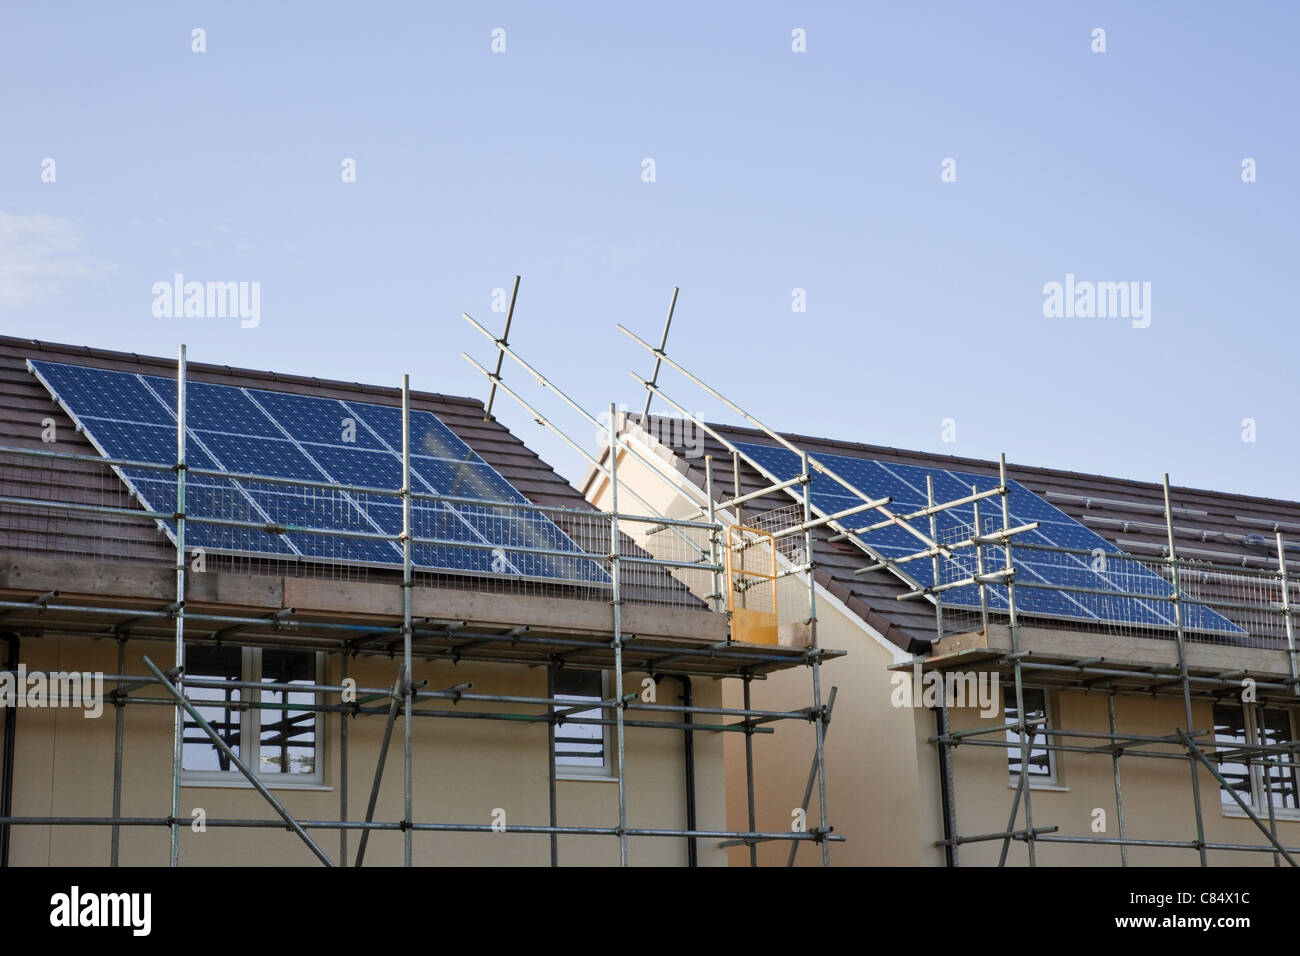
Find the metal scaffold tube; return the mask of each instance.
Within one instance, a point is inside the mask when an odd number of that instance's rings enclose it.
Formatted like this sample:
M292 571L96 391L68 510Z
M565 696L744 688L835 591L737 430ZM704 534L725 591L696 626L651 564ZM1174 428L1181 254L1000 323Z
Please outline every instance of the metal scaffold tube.
M1030 867L1036 866L1035 832L1033 822L1031 789L1029 779L1030 745L1025 713L1023 675L1020 651L1018 614L1015 598L1015 572L1010 541L1003 541L1008 608L1008 624L1012 652L1014 656L1014 683L1021 757L1019 778L1007 831L1013 829L1017 811L1016 803L1023 800L1025 820L1025 837ZM1002 526L1004 534L1010 529L1009 487L1007 483L1006 458L1004 453L999 455L999 485L1001 493ZM1009 844L1009 839L1003 843L1001 864L1005 862Z
M609 443L611 514L610 560L612 584L612 609L614 668L616 711L618 814L618 831L620 847L620 865L625 868L628 864L626 771L622 654L621 605L622 601L620 560L621 550L618 517L618 471L619 443L617 423L615 417L615 407L612 402L609 406Z
M1115 694L1107 694L1108 725L1112 743L1112 765L1118 829L1121 841L1125 838L1126 824L1120 766L1121 747L1114 742L1117 734L1117 726L1115 708ZM1127 844L1120 843L1121 866L1128 867Z
M1297 647L1294 620L1294 611L1290 597L1290 587L1285 554L1286 548L1281 531L1275 533L1276 546L1278 555L1278 571L1280 583L1282 609L1293 692L1300 696L1300 673L1297 656L1300 651Z
M348 709L340 709L339 714L339 816L340 822L348 820L349 770L349 727L352 715ZM347 829L339 828L339 864L346 867L348 856ZM345 687L349 678L349 655L346 649L340 652L340 678Z
M402 449L402 515L403 527L402 540L403 562L402 574L403 646L403 660L401 673L404 728L404 826L404 866L413 866L413 834L409 826L413 819L413 727L412 614L413 565L412 557L411 446L411 424L409 376L403 374L401 388Z
M175 544L176 566L174 666L177 692L183 697L185 653L184 614L186 558L185 532L186 508L187 427L186 420L186 348L183 344L179 347L177 367L177 404L176 525ZM184 712L179 698L175 706L170 809L171 824L170 829L169 863L173 867L179 866L180 802L180 782L183 758Z
M747 801L747 824L750 831L756 830L756 813L753 746L753 726L748 720L746 724L745 745ZM746 674L743 678L743 701L745 709L749 710L751 706L751 691L752 675ZM749 867L757 867L757 845L751 841L748 845Z
M820 676L820 646L817 627L816 586L812 530L809 524L812 516L810 458L805 452L802 458L803 474L805 481L803 489L803 519L807 527L804 533L805 560L809 566L808 577L808 623L812 648L811 662L815 739L820 822L821 852L823 866L830 866L829 842L824 839L830 832L824 753L826 716L822 703Z
M121 797L123 777L125 702L120 688L114 690L112 698L114 706L114 756L112 814L115 819L121 816ZM110 867L119 866L120 848L120 827L114 826L111 833L110 844ZM119 673L125 673L127 636L123 634L117 637L117 664Z
M552 702L548 708L549 718L547 722L548 780L548 799L549 823L552 828L558 826L556 735L556 710L554 703L556 697L555 668L553 662L548 662L546 668L547 696ZM558 867L558 834L551 833L549 839L550 867Z
M1177 558L1169 477L1167 473L1163 476L1162 486L1172 589L1171 599L1173 604L1177 641L1179 676L1182 683L1185 721L1185 728L1178 732L1188 746L1188 760L1190 769L1196 829L1196 842L1202 867L1208 866L1208 859L1204 845L1205 841L1198 763L1194 749L1187 735L1194 732L1193 715L1187 661L1183 614L1180 584L1180 575Z

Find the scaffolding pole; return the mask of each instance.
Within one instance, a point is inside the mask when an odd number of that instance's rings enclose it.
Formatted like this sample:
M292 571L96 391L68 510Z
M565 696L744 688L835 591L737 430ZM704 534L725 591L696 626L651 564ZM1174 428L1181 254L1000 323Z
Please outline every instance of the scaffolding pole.
M817 776L820 819L818 834L821 839L821 850L823 866L828 867L830 863L829 851L830 845L824 838L831 833L827 800L824 747L826 713L822 703L820 679L820 648L817 624L815 564L813 547L810 458L805 451L802 458L803 474L805 481L803 489L804 548L808 570L808 622L812 648L811 660Z
M348 710L342 708L339 712L339 817L340 823L348 819L349 771L349 725L352 715ZM347 829L339 827L339 854L338 859L341 866L347 866L348 850ZM344 648L340 653L341 664L340 677L343 686L346 687L349 676L349 652Z
M1024 702L1023 668L1020 653L1019 627L1015 593L1015 573L1010 539L1003 539L1008 607L1008 623L1012 653L1014 657L1014 682L1021 756L1017 798L1023 801L1025 820L1025 837L1030 867L1036 866L1035 833L1032 814L1031 790L1029 777L1030 743L1026 721ZM999 485L1001 492L1002 527L1004 536L1010 531L1009 487L1007 481L1006 456L1003 452L999 457ZM1013 802L1009 831L1014 824L1016 808ZM1002 856L1004 862L1010 841L1004 841Z
M411 590L413 586L411 472L410 421L411 421L409 375L403 374L401 386L402 451L402 510L403 514L402 551L402 603L403 617L402 632L403 660L401 673L403 705L404 761L404 832L404 867L413 866L413 834L409 827L414 818L413 805L413 688L412 651L413 634Z
M679 287L674 287L660 341L659 351L663 352L666 348L667 342L679 291ZM641 417L642 428L648 423L650 407L654 392L648 388ZM646 384L652 386L656 384L661 366L661 359L656 357L651 377Z
M745 738L746 788L747 798L747 824L750 831L756 830L756 810L754 777L753 732L753 723L747 720ZM747 673L743 679L743 703L746 710L751 709L751 689L752 675ZM757 845L751 841L748 845L749 864L751 868L757 867Z
M1110 692L1107 696L1108 722L1109 732L1112 739L1112 765L1114 790L1116 803L1117 823L1120 839L1124 839L1126 835L1125 811L1121 778L1120 763L1123 748L1114 742L1117 735L1117 728L1115 708L1115 694ZM1120 843L1121 867L1128 867L1127 843Z
M120 688L116 687L113 695L114 715L114 760L112 806L112 814L115 819L121 816L121 797L123 777L125 702ZM110 866L115 868L119 865L120 843L120 827L114 826L111 831L110 846ZM119 673L124 673L126 668L125 649L128 637L124 632L117 637L117 665Z
M1297 647L1294 620L1294 612L1290 598L1290 590L1285 552L1286 548L1281 532L1276 532L1275 538L1278 556L1279 574L1281 589L1281 600L1293 692L1300 696L1300 674L1298 670L1297 655L1300 651Z
M184 615L186 558L185 534L186 510L187 427L186 422L186 346L179 346L177 368L177 439L175 545L176 564L174 670L177 692L183 699L185 654ZM180 789L183 755L184 713L179 698L175 707L170 812L171 821L169 857L170 867L179 866Z
M1185 720L1185 731L1179 731L1180 735L1188 746L1188 759L1191 776L1196 829L1196 837L1201 867L1209 866L1204 844L1205 840L1197 754L1187 735L1194 732L1194 728L1187 660L1179 572L1177 558L1169 477L1167 473L1163 476L1162 485L1172 589L1172 598L1177 640L1179 674L1182 686Z
M610 562L612 582L612 606L614 667L616 710L618 813L618 829L620 844L620 866L628 867L627 816L624 711L622 655L623 641L621 625L621 541L619 535L618 508L618 474L619 438L614 403L609 404L609 442L611 513L610 526Z
M547 722L548 778L548 800L549 824L552 828L558 826L556 742L555 671L553 662L548 661L546 668L547 696L553 701L548 709L550 718ZM549 837L550 867L558 867L558 835L553 832Z
M491 420L497 385L501 374L504 357L504 351L499 349L495 369L490 387L489 396L485 406L484 421ZM521 277L515 275L503 333L499 341L502 346L507 345L512 323Z

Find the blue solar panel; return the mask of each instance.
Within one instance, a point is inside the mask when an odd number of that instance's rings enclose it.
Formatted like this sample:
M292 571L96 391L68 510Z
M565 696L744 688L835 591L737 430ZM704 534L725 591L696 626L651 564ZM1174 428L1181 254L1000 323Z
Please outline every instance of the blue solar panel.
M393 407L205 383L190 383L187 389L187 461L191 468L392 490L401 487L401 411ZM308 532L308 528L397 535L403 528L399 498L191 473L186 486L186 513L197 518L231 518L277 526L271 531L189 522L186 529L187 545L208 550L382 565L400 565L403 555L398 543ZM412 545L415 567L469 574L525 577L565 582L606 583L610 577L596 562L577 557L585 553L548 517L537 510L416 499L412 505L413 535L439 542ZM171 464L176 458L176 382L167 378L32 360L28 366L106 457ZM412 490L416 493L527 505L525 498L430 411L411 411ZM127 467L118 471L147 509L170 514L176 510L176 480L166 473ZM523 554L518 548L553 550L555 555ZM173 537L175 522L162 522Z
M1008 507L1012 527L1039 521L1038 529L1019 533L1012 540L1011 555L1016 584L1053 585L1058 587L1016 587L1017 611L1042 617L1171 628L1175 625L1173 605L1154 596L1169 596L1172 587L1164 578L1012 479L1008 479ZM899 516L927 506L926 477L933 478L935 503L950 501L999 486L996 477L859 458L820 454L815 457L869 497L893 499L888 508ZM803 470L800 456L782 447L737 442L738 448L775 478L783 481L796 477ZM926 544L898 524L860 534L860 540L883 557L894 559L922 550ZM863 503L840 484L814 472L811 486L812 506L822 515L832 514ZM970 538L975 528L973 503L949 509L936 515L936 538L941 544ZM1241 634L1245 630L1206 606L1182 604L1184 625L1188 630ZM976 556L973 549L954 550L952 558L939 558L939 583L958 581L976 574ZM979 587L968 585L941 592L945 606L980 608ZM999 530L1003 525L1001 498L995 497L980 502L980 519L984 533ZM924 587L936 585L934 562L923 558L898 566ZM869 510L840 520L842 526L857 530L884 519L882 512ZM985 573L1003 569L1007 557L1002 546L983 547ZM1002 585L988 585L984 594L991 610L1008 609L1007 588ZM1085 550L1089 556L1035 550L1024 545ZM931 533L928 517L910 523L927 536ZM1080 588L1114 593L1091 594L1067 589ZM1152 599L1127 596L1119 592L1153 595ZM800 497L799 489L789 489L793 496Z

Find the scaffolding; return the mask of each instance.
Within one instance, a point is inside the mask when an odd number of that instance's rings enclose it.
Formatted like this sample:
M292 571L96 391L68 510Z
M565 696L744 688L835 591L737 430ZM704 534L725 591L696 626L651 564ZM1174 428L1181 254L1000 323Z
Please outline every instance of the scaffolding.
M1287 570L1288 544L1276 530L1276 570L1188 559L1176 547L1176 508L1165 475L1161 515L1168 542L1158 556L1112 555L1112 571L1128 588L1102 594L1083 585L1050 585L1084 606L1118 596L1165 603L1174 625L1155 634L1138 625L1105 625L1113 636L1155 638L1177 649L1174 666L1138 667L1094 657L1046 661L1024 645L1026 622L1077 634L1087 627L1021 613L1017 591L1046 586L1017 575L1010 544L1062 562L1093 558L1092 552L1024 543L1034 524L1012 525L1005 455L999 458L997 486L938 502L931 484L925 508L900 513L889 498L874 498L758 419L666 354L677 289L657 348L618 326L655 360L651 378L630 374L648 393L639 421L645 426L656 397L722 447L730 457L731 493L720 491L713 456L705 456L702 490L628 436L634 419L609 407L603 423L519 354L509 341L518 277L501 337L463 315L496 349L494 369L464 356L491 385L486 416L500 391L587 461L608 487L609 508L591 510L419 493L411 487L410 380L402 379L402 481L398 489L340 485L196 468L187 462L185 348L177 360L177 455L169 465L13 447L0 447L0 465L104 468L120 495L92 502L19 494L0 494L4 514L70 513L107 522L148 520L173 526L174 600L152 606L61 602L58 590L0 603L5 632L73 629L117 641L118 671L105 677L115 714L112 812L102 817L17 817L0 792L0 860L13 826L104 826L112 829L110 865L118 864L121 827L162 827L169 833L169 863L178 866L182 764L186 730L197 729L272 807L274 818L207 819L206 825L291 831L324 865L362 865L372 832L401 832L405 865L412 865L417 834L443 832L549 835L551 866L558 865L560 835L602 836L618 841L620 863L627 866L629 837L684 840L691 861L698 840L747 849L753 866L760 843L788 841L790 866L806 842L818 848L824 866L836 841L827 801L825 746L837 690L823 696L821 666L843 652L822 648L817 629L816 548L824 542L848 542L869 558L857 572L887 571L905 585L899 598L933 606L935 654L897 666L941 671L976 668L1011 678L1015 720L973 730L952 730L947 700L935 709L943 839L935 843L954 867L964 844L1001 841L1001 864L1013 843L1024 844L1031 866L1042 843L1084 843L1115 847L1124 866L1132 846L1193 850L1205 866L1208 851L1264 852L1294 866L1298 850L1279 841L1271 791L1266 820L1224 779L1224 763L1272 771L1296 769L1298 741L1209 748L1214 731L1193 727L1192 702L1234 693L1249 677L1264 701L1293 705L1300 691L1295 634L1296 577ZM312 536L392 542L401 549L401 612L396 620L315 619L290 606L262 616L193 608L185 545L187 525L283 534L253 507L218 518L186 513L187 477L198 475L401 508L400 535L365 528L293 527ZM432 578L412 557L415 547L456 545L418 523L414 504L439 501L480 508L487 516L517 507L548 516L583 547L576 559L602 569L609 583L569 590L610 607L611 627L602 637L550 632L543 626L492 627L474 621L421 617L412 600ZM392 686L259 682L248 689L311 693L314 704L241 702L243 708L306 711L337 719L340 767L338 819L296 819L199 712L210 705L195 695L218 684L185 675L186 647L222 644L252 647L295 646L337 655L343 677L356 657L394 660ZM415 718L508 720L547 726L549 821L532 825L416 820L412 769ZM626 730L630 727L745 736L746 829L699 830L690 809L685 828L633 826L628 819ZM708 645L633 635L623 629L634 591L650 581L671 581L682 594L697 595L700 613L725 616L756 579L769 591L778 632L794 638L756 645L727 638ZM1111 763L1119 837L1067 835L1035 818L1029 768L1033 751L1085 753ZM618 816L614 826L559 826L555 738L564 725L610 728L617 756ZM754 737L771 733L775 721L808 722L815 736L802 811L817 798L817 823L787 832L757 830ZM1122 757L1184 761L1189 767L1196 831L1192 840L1148 840L1126 833ZM122 817L124 710L127 705L170 706L174 714L168 815ZM1000 747L1019 761L1006 828L990 834L960 834L953 758L960 747ZM658 379L665 364L799 459L798 475L779 477L664 390ZM433 690L412 678L415 661L460 660L545 668L546 695L475 694L467 682ZM623 685L626 671L740 680L744 704L738 708L648 703ZM1037 686L1082 688L1107 696L1108 732L1061 729L1025 717L1025 689ZM349 722L360 717L383 717L384 733L364 815L350 809L347 776ZM1265 838L1257 845L1206 840L1199 773L1206 768ZM1206 642L1285 651L1290 674L1245 669L1193 674L1187 647ZM1125 734L1116 724L1114 698L1131 694L1182 699L1184 720L1168 734ZM502 372L507 359L605 439L594 455L507 383ZM812 704L786 712L753 708L751 682L791 666L808 668ZM176 510L155 513L121 497L119 476L126 469L175 474ZM556 674L563 668L612 671L614 687L608 698L576 706L556 692ZM375 819L377 797L400 715L404 767L402 819ZM653 505L647 490L619 478L624 460L691 504L672 518ZM1185 617L1191 606L1210 608L1247 625L1244 641L1198 630ZM172 644L170 662L146 661L147 674L126 674L126 646L139 640ZM887 525L904 529L917 543L913 554L882 555L866 536ZM810 491L814 475L831 480L855 503L832 514L817 510ZM957 537L940 532L940 516L968 506L975 515L974 532ZM4 780L13 780L13 711L5 720ZM742 560L757 540L764 541L762 576ZM331 857L311 834L337 830L338 852ZM976 605L945 603L946 593L974 587ZM926 585L908 571L913 562L929 562L934 584ZM511 554L554 554L527 542L510 542ZM510 711L458 710L461 701L508 706ZM745 491L742 466L761 477L762 488ZM19 665L17 637L10 637L8 671ZM555 595L557 586L536 583L526 594ZM799 590L801 600L776 600L781 588ZM1155 571L1164 583L1157 589L1137 570ZM354 854L348 852L352 832L361 834ZM627 497L641 510L621 510ZM230 556L232 571L248 564Z
M108 638L117 643L117 672L103 676L115 717L111 813L101 816L15 816L11 807L16 711L6 710L0 838L0 863L8 865L11 827L106 827L112 831L108 864L118 866L122 827L166 829L170 866L181 864L182 788L185 745L197 731L257 792L275 816L205 819L209 828L279 829L292 833L323 865L362 865L371 833L401 832L404 866L412 866L417 835L429 833L543 834L550 837L550 865L559 866L559 836L602 836L618 841L620 865L629 865L628 839L650 837L684 841L693 866L698 840L722 846L784 840L794 853L805 843L820 848L822 864L829 864L829 844L845 839L834 833L822 801L821 825L774 832L756 830L753 762L749 761L749 829L699 829L693 802L693 735L742 733L751 754L754 737L773 733L773 721L807 722L817 727L814 770L824 792L822 733L830 712L820 701L819 666L842 651L746 644L727 638L713 643L648 637L623 631L627 589L654 578L686 595L680 606L721 619L723 525L708 506L700 520L680 520L655 512L638 492L619 481L619 457L639 454L623 440L611 405L604 462L582 452L609 481L611 508L598 510L419 493L412 486L410 378L401 378L401 487L354 486L200 468L187 461L187 354L181 345L176 365L176 458L171 464L7 446L0 449L0 479L39 470L47 476L49 494L0 494L0 516L40 537L44 518L70 515L111 528L142 519L170 532L175 599L151 606L122 600L69 602L53 589L32 598L0 600L10 655L0 672L18 670L21 635L50 631ZM547 516L582 546L562 556L603 569L608 581L570 589L543 583L528 586L525 594L576 596L608 605L613 625L604 637L551 631L543 621L505 629L470 620L443 620L417 616L412 601L431 577L412 557L418 546L493 547L446 539L416 526L415 503L452 503L496 516L512 508ZM238 533L305 534L324 541L337 538L391 542L401 549L401 620L362 621L285 607L266 616L208 609L194 600L186 533L201 525ZM450 822L417 819L413 773L416 718L500 720L547 726L549 820L525 824ZM203 712L214 710L209 691L253 690L232 709L315 715L338 722L338 819L298 819L233 748ZM617 823L611 826L560 826L557 790L557 730L565 726L607 728L612 732L618 794ZM640 827L628 820L626 733L629 727L684 732L688 789L685 827ZM134 818L122 815L126 706L169 706L174 712L167 814ZM186 673L187 650L212 646L311 649L337 658L342 682L206 680ZM252 488L401 507L402 531L278 524L267 520ZM435 689L413 679L415 662L450 660L545 668L546 696L474 693L470 682ZM349 724L356 719L383 717L384 731L363 816L348 804ZM811 706L785 711L753 709L749 702L749 682L790 666L811 668L815 695ZM229 479L254 506L223 515L187 513L187 478ZM612 671L613 695L576 704L556 692L556 674L563 668ZM126 471L174 476L176 511L151 511L119 482ZM376 804L395 736L403 754L402 818L376 820ZM744 708L696 705L688 691L691 676L744 681ZM624 687L625 670L683 681L683 704L658 703ZM98 502L59 495L59 471L69 469L103 469L105 491ZM348 679L349 662L359 657L394 660L393 685L358 687ZM500 388L576 449L582 448L506 386L499 371L505 356L523 362L501 336L495 373L481 368L493 386L485 419ZM143 659L147 673L126 673L127 647L140 641L151 649ZM502 546L510 555L552 555L555 551L513 540ZM212 556L232 571L251 571L251 563L235 554ZM671 543L657 555L637 545L635 528L643 539ZM682 582L702 581L711 596L701 603ZM647 512L620 512L623 494L638 500ZM318 836L335 830L338 850L329 854ZM468 710L455 706L465 702L506 706L506 710ZM555 390L585 421L597 420L562 393ZM107 530L100 557L110 558L114 549ZM329 573L345 580L355 571L335 565ZM13 479L0 491L23 491L22 479ZM299 561L293 571L310 574L312 565ZM360 834L354 853L348 852L351 833ZM169 661L153 650L171 645Z
M1012 548L1034 551L1036 560L1079 566L1099 559L1096 551L1031 543L1022 539L1038 522L1012 525L1005 453L999 456L997 485L948 501L935 501L933 479L927 479L926 507L900 514L890 508L891 500L871 497L667 355L665 340L657 348L621 325L617 328L655 359L652 378L632 377L731 453L735 477L734 524L742 524L741 504L785 492L802 504L802 519L771 529L777 538L806 534L806 555L812 555L812 529L825 525L831 542L850 542L870 560L854 573L888 570L906 587L897 600L928 601L934 610L934 654L890 667L899 671L976 669L1010 676L1015 694L1014 720L962 732L950 729L949 701L941 697L935 715L938 732L927 739L937 750L944 838L936 842L950 867L959 864L959 846L1000 840L999 866L1005 865L1012 841L1026 846L1029 866L1037 865L1036 845L1053 842L1117 847L1121 865L1127 866L1129 846L1195 850L1203 867L1211 850L1272 854L1276 865L1295 865L1300 848L1285 846L1278 838L1274 799L1275 773L1291 774L1291 796L1300 762L1300 740L1256 741L1216 747L1213 728L1194 728L1192 700L1220 700L1251 684L1259 711L1269 702L1294 709L1300 692L1294 615L1300 580L1288 572L1287 553L1298 546L1283 539L1282 523L1250 518L1239 519L1273 527L1274 559L1261 558L1256 569L1231 554L1200 552L1210 559L1185 560L1177 548L1175 517L1191 513L1173 505L1168 475L1163 476L1159 528L1167 541L1156 556L1146 557L1125 552L1103 555L1109 577L1120 582L1115 590L1021 579L1012 560ZM1098 655L1057 662L1038 658L1021 641L1025 618L1015 599L1019 587L1060 591L1081 607L1098 609L1096 630L1127 638L1156 638L1176 646L1175 666L1144 667L1109 661ZM1119 837L1064 835L1058 826L1036 824L1032 804L1031 751L1086 753L1110 760ZM1121 757L1186 761L1196 833L1188 840L1147 840L1127 834ZM1019 765L1004 831L964 836L958 830L954 754L961 746L1001 748ZM798 476L782 479L664 391L657 378L664 363L803 462ZM1026 686L1084 689L1107 698L1108 732L1063 729L1025 716ZM1206 839L1199 771L1206 769L1263 837L1257 844L1217 842ZM1182 698L1182 723L1163 735L1123 733L1115 721L1116 695ZM1210 643L1286 653L1284 671L1251 666L1194 675L1189 669L1189 643ZM1107 622L1104 611L1117 599L1136 599L1170 607L1173 627L1150 629L1141 624ZM1267 812L1251 806L1224 776L1224 763L1265 773ZM837 484L837 494L860 502L829 515L815 510L809 488L813 472ZM865 535L890 526L902 528L916 541L914 553L885 555L870 545ZM1240 626L1241 635L1194 628L1186 619L1189 606L1212 609ZM941 536L939 516L958 508L972 509L974 526L964 516L954 523L970 533ZM974 587L979 599L970 606L945 606L945 593ZM1034 625L1086 633L1090 625L1031 616ZM741 496L741 462L762 478L763 487ZM907 568L914 562L929 562L935 584L923 585ZM816 563L788 562L783 574L811 574ZM1004 650L988 638L999 631L1009 639ZM981 504L992 508L994 516L981 515Z

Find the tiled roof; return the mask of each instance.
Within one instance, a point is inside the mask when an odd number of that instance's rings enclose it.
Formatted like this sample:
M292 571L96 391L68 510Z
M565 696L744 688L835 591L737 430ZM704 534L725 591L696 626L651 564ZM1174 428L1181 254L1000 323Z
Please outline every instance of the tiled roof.
M175 377L176 361L171 359L0 336L0 445L52 450L41 442L41 420L51 416L58 425L57 452L96 455L95 449L51 400L47 391L26 368L26 360L33 359ZM484 405L476 399L412 391L411 407L432 411L533 503L593 510L580 493L496 419L484 420ZM42 513L35 534L31 516L6 505L0 508L0 548L41 552L51 557L83 557L105 536L106 524L112 524L113 545L123 560L173 562L170 545L151 520ZM0 494L104 504L106 497L104 470L88 464L35 465L31 460L8 455L0 463ZM187 367L190 380L392 405L400 404L400 389L192 362ZM642 573L624 596L631 601L699 606L670 575ZM604 554L608 541L584 542L582 530L569 527L583 545Z
M1179 558L1276 571L1275 530L1281 530L1290 543L1300 542L1300 503L1185 487L1170 488ZM1167 542L1161 484L1008 463L1008 475L1122 549L1140 556L1160 557ZM817 532L818 581L890 641L909 651L923 651L934 636L935 621L932 606L924 601L897 601L904 586L892 573L882 570L855 575L855 570L873 562L865 553L847 542L832 543L824 527ZM723 501L733 493L731 455L720 443L705 433L703 449L695 445L689 458L683 436L696 434L675 420L651 418L648 437L632 415L627 426L658 447L663 457L697 487L704 489L704 455L714 455L715 494ZM998 462L789 434L783 437L815 457L820 453L865 458L997 476ZM759 430L712 423L710 427L729 442L776 443ZM751 493L770 483L742 461L740 492ZM748 513L790 505L792 498L782 492L746 504ZM1300 572L1300 552L1288 554L1290 573Z

